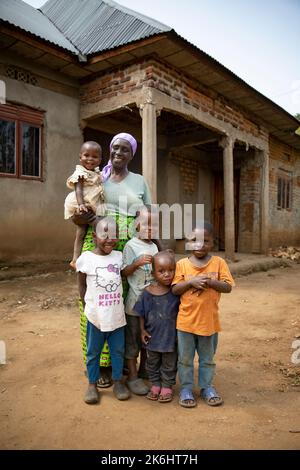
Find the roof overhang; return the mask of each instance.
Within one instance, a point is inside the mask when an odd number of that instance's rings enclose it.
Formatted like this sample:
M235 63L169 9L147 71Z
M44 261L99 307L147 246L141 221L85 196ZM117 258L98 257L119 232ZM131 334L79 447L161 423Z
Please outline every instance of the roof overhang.
M1 21L0 36L0 47L8 52L17 53L73 78L88 78L105 73L109 70L116 67L146 56L153 56L158 58L168 65L180 71L191 78L201 86L211 91L215 97L222 96L229 102L233 103L241 109L251 119L267 128L269 132L280 140L296 149L300 149L300 136L294 133L299 126L299 121L278 105L263 95L213 58L177 34L174 30L162 33L109 50L89 56L86 62L79 62L79 58L70 52L52 44L16 27Z

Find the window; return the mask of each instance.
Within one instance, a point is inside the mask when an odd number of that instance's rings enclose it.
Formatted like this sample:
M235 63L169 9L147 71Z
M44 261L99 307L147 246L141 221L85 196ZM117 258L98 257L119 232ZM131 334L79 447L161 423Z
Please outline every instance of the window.
M284 171L282 170L278 177L277 188L277 207L278 209L282 209L291 210L292 206L292 176L291 172Z
M9 104L0 105L0 176L6 176L27 179L42 179L42 130L44 113L33 109Z

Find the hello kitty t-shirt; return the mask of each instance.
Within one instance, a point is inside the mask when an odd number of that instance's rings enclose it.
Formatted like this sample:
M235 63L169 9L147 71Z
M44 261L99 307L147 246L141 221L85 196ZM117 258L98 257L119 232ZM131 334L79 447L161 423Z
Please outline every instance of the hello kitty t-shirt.
M104 332L113 331L125 325L126 323L122 293L122 282L120 273L122 264L122 253L117 251L113 251L108 255L99 255L87 250L79 256L76 263L76 270L87 275L86 279L87 287L85 297L85 314L89 322L99 329Z

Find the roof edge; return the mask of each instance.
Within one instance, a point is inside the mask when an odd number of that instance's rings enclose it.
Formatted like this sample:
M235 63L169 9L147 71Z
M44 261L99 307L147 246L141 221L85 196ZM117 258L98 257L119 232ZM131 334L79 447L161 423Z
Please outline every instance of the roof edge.
M195 45L183 37L178 34L174 29L173 29L165 34L175 38L178 41L185 43L188 47L193 49L197 53L199 54L199 52L203 55L210 61L214 63L224 72L237 81L245 87L249 89L269 104L277 108L281 112L285 114L288 118L292 120L296 130L297 127L299 127L299 121L291 114L279 105L263 94L250 85L237 75L225 66L219 62L207 53L199 48Z
M162 29L162 32L166 32L171 30L172 28L169 26L154 19L129 8L126 7L112 0L102 0L103 2L112 7L120 10L126 14L128 14L137 18L144 22L148 23L149 24L153 27L160 29Z

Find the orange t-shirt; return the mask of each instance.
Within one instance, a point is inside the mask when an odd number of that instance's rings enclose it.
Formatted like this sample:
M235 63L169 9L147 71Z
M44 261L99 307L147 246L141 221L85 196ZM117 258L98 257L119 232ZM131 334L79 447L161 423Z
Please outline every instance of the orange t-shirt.
M192 288L180 296L180 304L176 327L179 330L203 336L209 336L221 330L218 313L218 305L221 294L212 288L202 291L199 296L199 291L192 293L196 289ZM181 281L187 281L191 278L200 275L205 275L213 279L227 282L233 286L235 285L227 264L223 259L217 256L212 256L206 265L199 267L195 265L187 258L179 260L176 265L176 270L172 285L174 285Z

